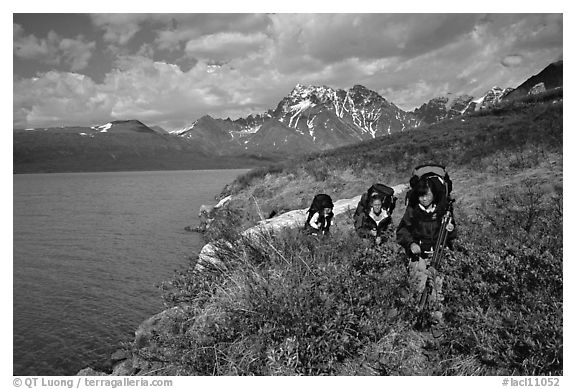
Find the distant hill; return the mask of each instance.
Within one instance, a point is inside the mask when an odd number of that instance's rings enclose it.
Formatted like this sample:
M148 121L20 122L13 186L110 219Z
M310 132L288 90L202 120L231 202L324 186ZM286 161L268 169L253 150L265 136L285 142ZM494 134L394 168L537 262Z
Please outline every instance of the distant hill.
M170 133L163 128L159 126L151 126L150 128L155 131L161 134L168 134Z
M120 133L146 133L150 134L158 132L140 122L139 120L119 120L108 123L104 125L91 127L91 129L101 133L111 133L115 134Z
M521 84L508 94L505 98L509 100L525 96L529 94L539 83L542 87L538 89L538 92L549 90L563 86L563 60L551 64L537 74L531 77Z
M172 170L195 169L241 168L258 166L271 161L249 156L229 157L216 157L206 152L198 145L168 134L161 134L136 120L116 121L98 126L15 130L13 134L13 173L52 172L111 171L128 170Z

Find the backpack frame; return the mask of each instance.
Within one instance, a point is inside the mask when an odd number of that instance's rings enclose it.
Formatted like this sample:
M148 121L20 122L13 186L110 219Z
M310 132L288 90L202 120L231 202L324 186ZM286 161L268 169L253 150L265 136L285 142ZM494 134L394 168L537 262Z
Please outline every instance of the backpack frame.
M354 214L355 225L361 222L361 216L364 214L368 214L370 210L370 202L373 197L379 197L382 201L382 208L391 216L395 207L397 198L394 195L394 189L386 185L378 183L375 183L362 195Z
M331 198L328 194L320 193L322 194L316 194L314 197L311 205L307 212L308 216L307 217L304 227L307 228L308 224L315 213L320 211L325 208L334 208L333 202ZM328 222L328 229L330 224L333 214L331 213L328 218L329 218Z
M436 164L423 164L415 167L412 172L412 175L409 182L410 188L407 192L405 198L405 205L407 205L413 190L422 179L426 179L432 177L438 178L444 187L444 191L445 201L449 201L451 197L452 187L452 182L444 165Z

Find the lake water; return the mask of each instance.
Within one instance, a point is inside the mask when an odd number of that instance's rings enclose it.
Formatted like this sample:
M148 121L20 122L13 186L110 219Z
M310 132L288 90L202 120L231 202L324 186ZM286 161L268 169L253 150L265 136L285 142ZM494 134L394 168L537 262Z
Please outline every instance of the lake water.
M13 176L13 375L70 375L91 364L104 361L121 341L132 341L134 331L142 321L163 309L159 284L171 278L176 270L186 265L188 257L195 257L204 242L199 234L185 231L183 227L198 225L198 210L201 204L216 204L215 195L220 193L224 186L246 170L213 170L205 171L116 172L110 173L25 174Z

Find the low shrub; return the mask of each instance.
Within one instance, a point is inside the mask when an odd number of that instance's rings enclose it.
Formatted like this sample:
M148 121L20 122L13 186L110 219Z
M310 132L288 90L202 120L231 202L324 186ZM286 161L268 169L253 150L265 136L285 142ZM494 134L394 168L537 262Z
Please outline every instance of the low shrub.
M315 163L311 163L304 166L304 171L309 175L316 181L323 182L329 178L330 174L328 167L324 164Z
M562 187L542 180L524 179L497 190L479 203L477 209L465 209L456 203L456 218L459 237L452 251L447 252L442 270L445 276L443 289L445 318L442 336L436 338L425 329L420 332L414 325L417 320L413 302L404 295L407 285L404 254L394 241L394 230L390 231L387 244L376 250L357 237L351 228L335 228L331 237L320 239L305 235L298 230L288 230L246 238L238 230L244 216L240 211L228 210L210 237L216 246L219 266L208 266L204 272L193 271L194 262L163 287L166 305L185 307L191 317L181 325L185 328L169 338L157 339L159 349L171 351L161 355L185 374L254 375L392 374L401 375L563 375Z
M271 175L276 174L282 173L285 169L285 165L282 163L277 163L265 167L261 167L253 169L248 172L237 177L231 186L228 187L223 194L227 195L231 193L236 193L252 185L255 180L263 178L270 173Z
M209 320L202 313L195 321L195 329L176 339L164 340L172 348L179 349L179 357L172 361L197 374L335 374L339 365L345 360L356 358L367 344L377 341L387 333L390 325L389 311L398 304L398 290L404 279L404 266L392 261L396 251L393 243L386 244L378 253L368 250L364 242L350 232L320 240L297 231L286 231L253 239L241 239L232 245L223 245L218 255L219 267L200 273L191 272L178 274L177 281L164 285L167 303L194 306L193 311L213 312Z
M453 357L472 357L484 366L485 374L552 375L561 375L563 367L562 352L563 348L562 301L563 284L562 269L562 226L561 193L546 193L532 181L528 180L516 187L501 189L492 200L484 202L481 208L480 218L472 228L463 228L461 251L455 253L454 261L447 270L447 287L450 291L445 300L450 320L450 325L441 346L447 360ZM440 370L457 375L460 370L445 364Z

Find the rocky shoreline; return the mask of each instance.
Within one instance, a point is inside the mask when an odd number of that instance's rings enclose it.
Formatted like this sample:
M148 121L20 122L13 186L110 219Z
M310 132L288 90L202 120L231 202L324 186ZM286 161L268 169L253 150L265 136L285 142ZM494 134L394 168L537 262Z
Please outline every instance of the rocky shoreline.
M101 366L88 367L81 370L75 375L80 376L135 376L158 375L178 375L176 369L170 364L162 360L146 360L139 355L145 355L152 351L156 353L160 352L161 355L168 355L171 350L159 350L159 347L154 343L154 338L158 336L168 336L177 334L179 330L175 324L187 318L185 309L178 307L173 307L158 313L147 319L139 325L135 332L135 336L132 346L132 350L124 349L119 349L112 354Z
M135 376L158 375L178 375L178 368L168 363L171 350L159 346L154 340L159 337L164 338L180 334L187 331L191 314L188 313L186 307L179 306L170 308L156 314L142 322L135 331L135 335L131 350L125 349L120 349L114 352L101 366L87 367L78 372L76 376ZM296 209L260 222L255 226L244 231L244 236L255 236L267 232L302 225L306 217L306 209ZM336 223L348 212L355 209L360 199L361 194L352 198L335 201L333 210ZM201 250L198 256L198 264L195 270L202 271L201 263L214 262L214 246L208 243ZM408 188L408 184L400 184L392 187L396 196ZM147 360L140 355L153 354L157 357L153 360ZM218 207L222 206L231 199L227 198L224 204L218 203ZM157 355L166 356L164 360Z

